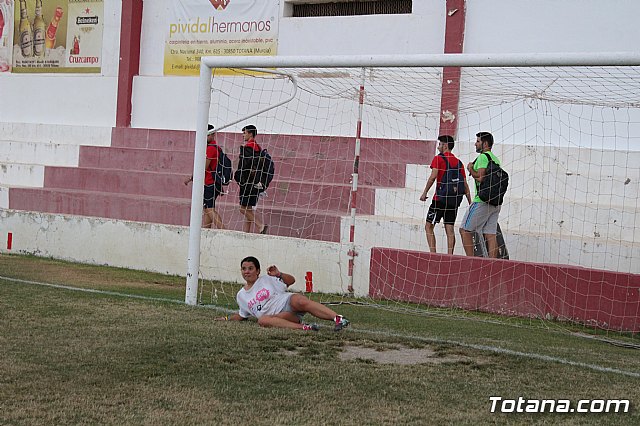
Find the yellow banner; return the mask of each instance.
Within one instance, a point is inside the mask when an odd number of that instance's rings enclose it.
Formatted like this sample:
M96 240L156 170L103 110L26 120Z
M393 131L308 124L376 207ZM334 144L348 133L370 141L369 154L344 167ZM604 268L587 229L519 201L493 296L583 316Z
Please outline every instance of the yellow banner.
M14 0L0 0L0 74L5 73L11 72L12 60L13 32L14 10Z
M171 11L167 26L167 35L164 58L164 75L175 75L190 76L199 75L200 60L202 56L276 56L277 44L279 5L278 0L262 0L258 3L254 0L177 0L172 2Z
M104 0L16 0L14 11L13 67L12 72L17 73L101 73L104 19Z

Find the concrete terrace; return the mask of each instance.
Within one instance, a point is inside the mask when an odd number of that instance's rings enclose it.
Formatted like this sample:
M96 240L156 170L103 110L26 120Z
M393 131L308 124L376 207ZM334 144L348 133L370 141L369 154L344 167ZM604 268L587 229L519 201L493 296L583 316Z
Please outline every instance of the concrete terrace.
M33 125L5 125L3 134L12 136L0 145L0 207L20 210L97 217L172 225L188 225L191 187L182 184L192 171L194 132L128 128L97 128L71 129L55 125L48 134L47 128ZM500 219L512 260L558 263L639 273L640 267L634 260L639 250L640 232L636 222L640 208L640 153L590 149L498 144L494 150L510 173L510 186ZM259 207L272 235L345 243L349 241L351 177L355 142L353 138L267 134L259 136L259 143L270 151L276 163L276 177ZM434 141L363 139L361 149L355 242L366 247L385 247L427 251L423 227L428 204L418 200L429 172L428 166L435 151ZM227 194L218 198L217 206L230 230L242 230L242 219L237 204L237 184L231 183ZM235 164L242 135L222 132L217 139ZM454 151L465 163L475 157L472 144L459 142ZM436 229L440 252L446 247L442 227ZM463 217L466 206L464 201L457 220ZM463 254L459 241L455 253Z
M126 128L114 128L111 135L111 146L67 145L62 153L57 144L46 141L23 142L1 145L10 149L4 156L6 160L17 159L3 171L7 207L11 209L89 216L177 225L188 225L191 187L182 184L192 171L195 132ZM258 142L270 151L276 163L276 176L266 196L262 198L259 208L269 226L270 234L328 241L340 241L340 217L348 215L355 142L353 138L286 135L260 135ZM358 213L368 215L374 214L376 188L403 187L405 180L406 158L419 162L429 162L435 150L435 143L422 141L365 139L362 144L359 172ZM237 210L237 185L233 183L227 187L228 193L217 200L217 206L229 228L240 231L243 218ZM239 145L243 142L239 134L218 134L218 141L235 164Z

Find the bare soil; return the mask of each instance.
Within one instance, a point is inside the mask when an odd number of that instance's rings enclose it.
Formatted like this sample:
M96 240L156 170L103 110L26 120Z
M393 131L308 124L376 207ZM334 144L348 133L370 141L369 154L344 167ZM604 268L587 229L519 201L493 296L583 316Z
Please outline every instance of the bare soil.
M370 360L382 364L410 365L421 364L434 364L451 363L469 361L469 358L459 355L448 355L444 356L438 355L434 349L428 347L420 348L409 348L402 346L396 349L383 349L383 350L365 347L349 345L344 347L339 356L341 360L345 361L361 359L366 360Z

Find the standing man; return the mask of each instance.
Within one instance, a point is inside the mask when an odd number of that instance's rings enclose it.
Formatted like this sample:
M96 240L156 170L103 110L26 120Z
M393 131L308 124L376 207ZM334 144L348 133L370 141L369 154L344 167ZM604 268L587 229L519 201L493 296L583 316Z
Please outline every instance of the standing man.
M204 222L203 228L213 228L213 224L217 229L225 229L221 217L215 208L215 201L222 191L222 184L216 180L216 170L219 158L219 151L218 146L215 140L214 126L209 123L208 127L206 157L203 204ZM193 175L183 183L186 185L193 180Z
M478 195L479 186L485 177L489 161L485 153L489 155L496 164L500 165L500 160L491 151L494 141L492 134L488 132L480 132L476 134L477 139L475 144L476 152L480 154L474 162L470 162L467 167L469 174L475 179L476 195L472 203L464 217L460 228L460 232L462 239L465 252L467 256L474 256L473 232L482 232L487 243L488 256L492 258L498 258L498 248L496 236L497 231L498 217L501 209L500 205L494 206L482 201Z
M438 137L439 143L437 147L439 154L434 157L431 164L431 173L428 179L424 190L420 198L423 202L427 200L427 194L434 182L437 182L436 189L440 186L443 178L448 168L455 169L459 169L461 177L464 181L465 195L469 204L471 204L470 190L467 183L463 165L451 152L454 148L455 142L453 137L448 135L443 135ZM455 236L454 225L457 215L458 205L452 206L447 206L436 193L433 198L427 214L425 227L426 237L430 252L436 253L436 240L433 227L443 219L445 230L447 237L448 254L453 254L455 245Z
M248 125L242 128L243 136L245 144L240 147L240 151L237 170L234 175L234 179L240 185L239 197L240 207L240 211L245 218L243 229L247 233L252 232L252 226L255 224L256 231L261 234L266 234L268 226L261 221L255 211L259 196L263 189L259 181L261 170L259 170L260 162L260 153L262 149L255 139L257 135L257 128L253 125Z

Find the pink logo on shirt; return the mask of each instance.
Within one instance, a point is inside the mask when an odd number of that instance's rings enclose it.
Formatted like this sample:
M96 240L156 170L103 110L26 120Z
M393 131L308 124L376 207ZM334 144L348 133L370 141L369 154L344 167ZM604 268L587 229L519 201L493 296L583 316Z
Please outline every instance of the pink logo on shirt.
M259 302L261 302L269 298L270 294L268 289L264 289L264 288L257 292L255 299Z

